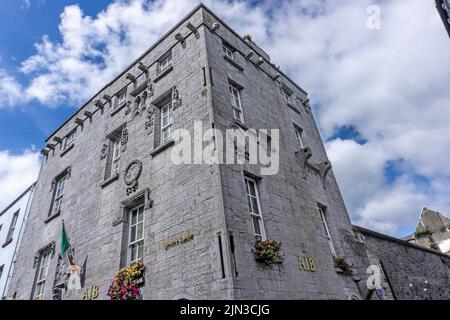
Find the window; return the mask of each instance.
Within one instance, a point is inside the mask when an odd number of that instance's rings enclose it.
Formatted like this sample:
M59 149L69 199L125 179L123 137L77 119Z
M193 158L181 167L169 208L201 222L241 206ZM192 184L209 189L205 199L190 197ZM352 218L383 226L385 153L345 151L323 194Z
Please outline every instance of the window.
M168 55L159 62L159 71L160 73L167 69L168 68L172 66L172 56L170 52Z
M121 135L118 136L112 140L112 157L111 161L112 173L115 175L119 174L120 167L121 147Z
M18 217L20 210L19 210L14 213L14 214L11 221L10 228L9 228L6 241L4 245L6 246L7 243L11 242L14 234L14 230L15 230L18 218Z
M50 210L49 216L56 215L60 213L62 204L65 186L66 177L66 173L55 179L55 188L53 201L52 206L52 210Z
M290 104L291 102L291 94L287 89L283 87L281 90L283 97L286 103Z
M69 147L74 143L76 130L74 130L68 134L65 138L64 145L64 150L65 150Z
M173 111L172 103L170 102L162 107L161 108L161 143L165 142L171 138L172 131L173 117L172 115Z
M223 51L227 57L231 58L229 59L234 59L234 53L235 49L234 49L230 46L224 43L223 43L222 47Z
M3 265L1 266L0 267L0 281L1 279L4 267L4 265Z
M326 212L326 208L320 205L319 206L319 212L321 219L325 235L328 241L329 246L332 254L334 256L336 256L336 254L334 246L328 226L325 212Z
M125 105L126 104L127 94L125 89L124 91L120 92L117 96L117 104L115 105L116 109L121 107Z
M252 219L253 228L255 236L259 237L264 240L266 237L262 218L260 205L257 185L256 180L246 177L245 180L246 192L250 214Z
M297 126L295 125L294 124L294 129L298 142L299 145L301 149L304 149L303 139L302 136L303 130Z
M143 258L144 240L144 206L140 206L131 210L129 219L130 223L129 235L129 249L130 263L137 261Z
M234 85L230 84L229 89L230 96L234 114L234 118L244 123L244 119L243 115L242 106L241 102L240 89L238 88Z
M37 276L34 289L33 291L34 293L34 299L38 300L42 300L44 298L44 294L45 284L47 277L48 268L51 252L48 252L41 255L39 261L37 272Z

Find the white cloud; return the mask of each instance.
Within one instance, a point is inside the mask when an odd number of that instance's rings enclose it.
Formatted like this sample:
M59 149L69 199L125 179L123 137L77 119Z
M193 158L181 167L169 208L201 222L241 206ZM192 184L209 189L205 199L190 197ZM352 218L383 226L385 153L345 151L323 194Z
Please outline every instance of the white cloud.
M267 0L250 4L243 1L208 0L206 4L241 34L249 33L255 41L270 54L274 63L278 64L299 84L309 92L322 134L329 138L339 126L353 125L368 142L362 146L352 141L334 140L326 145L352 218L360 224L393 234L407 227L413 228L422 205L434 206L442 212L450 213L449 189L450 167L447 160L450 156L450 92L448 88L450 81L450 45L444 28L432 1L414 0L379 1L367 0L281 1ZM35 99L46 105L56 106L63 101L78 105L85 101L153 43L197 4L194 0L154 0L115 1L95 16L86 16L78 5L67 6L61 15L60 30L62 42L54 41L45 36L36 46L36 54L23 61L19 71L29 78L29 84L21 84L4 72L0 72L0 106L22 103ZM366 28L367 6L377 4L381 7L382 30L370 30ZM389 182L383 177L386 161L402 159L405 163L400 177L394 182ZM429 180L429 187L425 191L415 179L418 174Z
M40 166L40 160L39 153L32 149L30 149L18 155L14 155L9 152L4 150L0 150L0 212L15 199L28 187L35 181L36 181Z

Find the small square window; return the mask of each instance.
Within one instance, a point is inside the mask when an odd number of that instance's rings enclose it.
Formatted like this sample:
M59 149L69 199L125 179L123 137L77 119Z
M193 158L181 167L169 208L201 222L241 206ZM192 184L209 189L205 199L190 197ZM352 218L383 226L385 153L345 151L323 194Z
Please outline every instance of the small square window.
M170 53L159 62L159 71L160 73L172 66L172 57L171 53Z
M286 103L290 104L291 102L291 97L292 95L286 88L282 88L281 91L284 99Z
M65 150L69 147L74 143L76 130L72 130L65 138L64 145L64 150Z
M116 108L122 107L126 102L127 98L127 94L126 91L124 91L120 93L117 96L117 103Z
M234 59L234 51L236 50L229 45L224 43L222 47L222 49L226 56L230 58L230 59Z

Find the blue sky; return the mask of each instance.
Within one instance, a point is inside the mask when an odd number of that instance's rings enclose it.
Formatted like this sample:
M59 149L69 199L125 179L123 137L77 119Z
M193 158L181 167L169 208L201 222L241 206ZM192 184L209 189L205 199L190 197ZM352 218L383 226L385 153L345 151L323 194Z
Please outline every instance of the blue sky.
M206 4L242 35L247 34L271 55L271 60L278 65L309 93L316 119L351 218L354 223L393 235L403 235L412 232L423 205L450 215L450 129L448 125L450 118L450 42L432 1L414 0L283 0L244 1L204 0ZM4 206L36 178L40 162L39 152L47 136L97 91L189 12L198 2L194 0L121 0L109 1L3 0L0 5L0 195L0 207ZM366 22L373 16L370 5L376 5L380 12L380 28L369 29Z

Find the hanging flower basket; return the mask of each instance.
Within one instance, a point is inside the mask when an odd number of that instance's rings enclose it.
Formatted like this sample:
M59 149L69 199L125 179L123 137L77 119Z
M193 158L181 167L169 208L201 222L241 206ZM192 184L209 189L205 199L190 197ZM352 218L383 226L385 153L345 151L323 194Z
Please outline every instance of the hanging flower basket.
M269 266L276 263L282 263L281 248L281 243L274 240L262 240L258 238L255 241L254 247L252 250L256 261L263 263Z
M140 261L138 262L133 262L130 266L123 268L117 272L108 290L107 295L113 300L137 300L141 299L140 287L144 284L145 280L144 276L148 268Z

